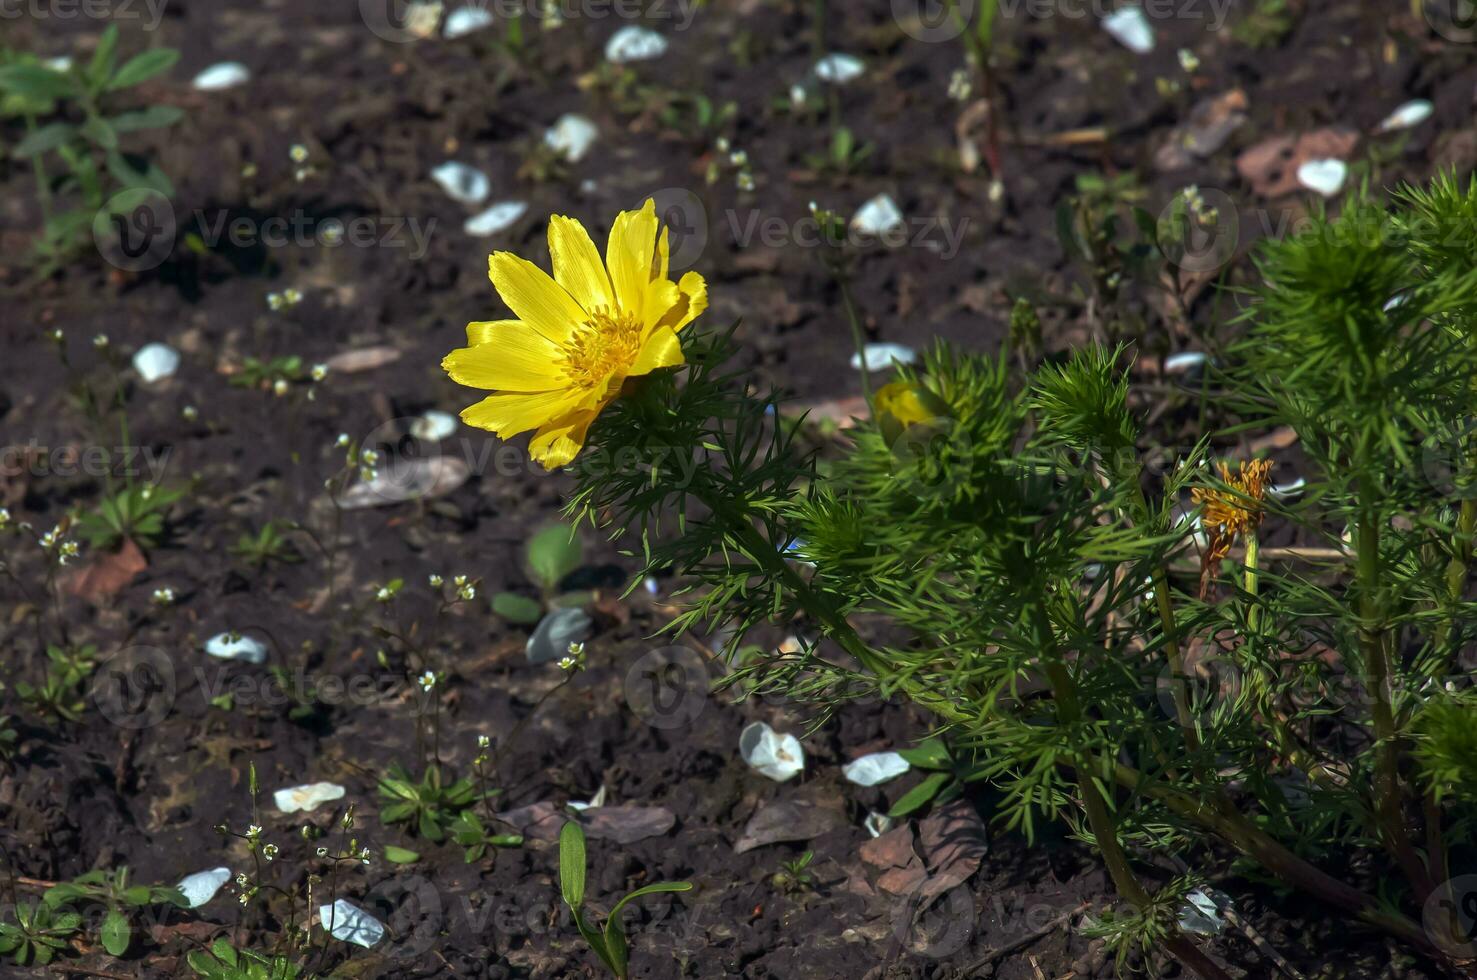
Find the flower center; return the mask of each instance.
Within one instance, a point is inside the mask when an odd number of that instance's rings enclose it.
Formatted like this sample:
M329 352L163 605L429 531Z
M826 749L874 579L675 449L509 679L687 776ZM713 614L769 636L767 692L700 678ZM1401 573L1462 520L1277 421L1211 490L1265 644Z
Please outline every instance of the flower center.
M615 377L624 374L639 354L641 325L634 313L615 312L602 307L592 312L589 319L575 328L570 337L564 341L562 365L565 375L574 386L592 389L602 387Z

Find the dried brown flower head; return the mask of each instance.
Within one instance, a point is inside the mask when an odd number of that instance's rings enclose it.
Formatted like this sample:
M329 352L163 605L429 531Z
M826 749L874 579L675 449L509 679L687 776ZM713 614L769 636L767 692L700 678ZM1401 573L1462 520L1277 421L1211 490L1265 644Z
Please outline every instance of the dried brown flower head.
M1263 507L1272 461L1267 458L1240 463L1238 474L1233 477L1225 461L1218 464L1222 486L1192 489L1192 500L1201 507L1201 524L1208 538L1208 545L1202 556L1200 592L1202 597L1207 593L1214 571L1228 554L1237 537L1253 531L1260 526L1263 516Z

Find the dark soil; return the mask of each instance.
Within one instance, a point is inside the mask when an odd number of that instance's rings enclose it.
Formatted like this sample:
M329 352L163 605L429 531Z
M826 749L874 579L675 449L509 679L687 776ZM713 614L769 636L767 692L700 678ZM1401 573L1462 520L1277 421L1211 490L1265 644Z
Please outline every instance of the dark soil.
M839 92L839 116L873 151L850 176L824 173L807 160L830 141L825 116L797 119L779 108L814 63L807 3L742 0L708 5L685 32L652 20L673 43L662 59L633 66L641 90L619 95L599 82L604 41L623 20L572 17L554 33L531 28L521 64L496 49L497 29L452 42L387 43L365 28L353 5L175 0L155 38L123 20L125 50L161 42L184 50L181 65L143 94L188 112L166 139L138 141L175 179L182 241L159 269L125 274L88 255L43 282L28 281L25 252L39 220L30 170L1 162L0 268L9 284L0 343L0 445L8 446L3 494L13 516L44 530L105 492L101 473L65 472L66 451L122 441L90 430L68 387L76 375L108 376L94 334L123 354L160 339L185 356L174 381L125 389L131 440L165 461L165 483L191 489L141 573L109 595L61 600L68 639L173 676L167 714L152 725L114 724L94 698L78 722L44 722L16 700L16 682L38 683L57 630L36 548L6 537L1 711L19 718L20 753L0 778L0 839L23 898L93 868L131 867L137 880L168 883L207 867L245 868L246 852L213 828L252 822L247 763L260 773L266 836L284 843L275 880L301 884L312 852L295 837L303 818L275 813L271 790L321 779L342 782L357 810L360 842L417 849L419 863L360 867L339 876L337 891L391 923L391 942L354 955L345 972L360 976L561 977L598 975L558 898L556 849L539 839L478 862L378 823L374 776L396 761L417 766L416 703L399 648L372 629L387 615L374 590L395 577L409 584L393 615L418 638L431 630L449 677L441 689L440 754L447 771L469 773L479 734L501 743L529 715L501 762L499 809L588 798L604 784L613 803L668 808L677 820L670 832L625 846L592 839L591 897L603 907L640 883L690 879L696 890L631 914L636 977L1110 977L1111 957L1072 927L1112 904L1112 890L1088 849L1049 829L1034 842L992 826L981 870L919 923L858 856L868 809L885 809L920 777L864 790L841 780L840 762L926 734L929 719L903 705L854 705L806 738L806 775L776 785L737 758L738 732L755 718L799 734L807 717L782 704L708 702L687 727L652 726L629 706L632 668L670 617L670 582L617 599L635 565L592 538L584 581L603 585L587 671L536 709L561 674L524 660L525 630L488 614L485 599L500 590L536 595L518 557L530 531L555 517L569 487L467 428L441 448L474 464L472 478L446 497L334 516L322 488L343 462L336 436L393 432L424 409L459 410L475 396L444 378L439 359L462 341L465 322L501 316L485 275L487 251L504 247L546 265L545 215L568 212L601 237L615 211L686 188L703 204L681 216L707 229L684 263L709 279L711 324L732 323L756 379L817 403L859 393L841 301L814 248L738 240L754 218L803 219L812 200L848 213L879 192L891 193L906 215L938 222L907 247L867 249L854 275L870 337L921 347L938 338L989 351L1001 345L1014 296L1039 302L1048 357L1100 332L1081 272L1064 258L1053 214L1080 174L1134 174L1151 214L1187 183L1224 192L1240 211L1243 238L1220 282L1245 282L1250 241L1311 206L1308 193L1261 200L1234 167L1238 152L1268 137L1342 124L1364 133L1407 98L1434 101L1435 118L1408 133L1363 140L1356 154L1376 187L1475 163L1473 48L1443 40L1401 4L1293 1L1289 32L1258 48L1233 35L1255 5L1233 2L1225 30L1208 30L1209 9L1157 22L1157 51L1136 57L1087 18L1009 18L1001 51L1005 201L991 203L988 174L958 172L949 79L963 50L908 38L883 2L834 4L827 47L861 55L869 72ZM1426 977L1419 962L1316 904L1229 874L1217 881L1270 946L1310 977ZM1129 285L1145 400L1164 445L1193 440L1199 402L1159 382L1162 355L1223 340L1234 302L1205 278L1188 295L1189 320L1153 287ZM106 976L190 976L183 954L221 934L261 948L280 936L281 921L237 906L231 884L207 907L167 915L118 962L90 945L65 961ZM368 677L389 694L319 706L305 719L259 700L266 669L206 658L203 641L229 628L270 640L270 663L315 679ZM185 245L183 231L272 216L383 218L395 242L376 247ZM1250 118L1218 153L1166 174L1152 161L1196 100L1241 87ZM227 383L245 359L300 355L306 365L379 344L400 352L395 363L274 394ZM526 199L529 212L511 231L485 241L462 234L466 212L426 177L443 159L465 160L493 178L492 200ZM749 155L757 189L743 194L707 135L662 120L661 93L696 94L738 106L726 135ZM816 838L734 853L733 844L758 808L800 795L836 817ZM307 523L336 554L334 575L306 536L292 536L304 561L252 569L226 550L271 519ZM571 110L594 118L602 134L589 158L543 180L529 172L545 127ZM95 19L7 21L6 45L85 59L102 26ZM1208 944L1237 977L1277 976L1272 960L1236 932ZM481 578L478 600L437 619L426 582L430 573ZM195 93L185 82L207 64L242 60L255 78L225 93ZM809 847L812 889L786 894L769 879ZM1053 146L1053 135L1100 126L1107 138ZM307 145L314 174L295 181L290 145ZM273 313L266 295L299 288L302 304ZM75 370L64 369L46 332L64 330ZM1191 48L1203 64L1192 82L1177 65L1176 49ZM405 220L434 230L416 258ZM335 942L314 969L343 964L350 947ZM944 255L941 229L963 227L957 254ZM168 585L178 602L160 610L149 597ZM1166 879L1180 870L1171 860L1144 856ZM1229 866L1228 854L1203 854L1205 872ZM340 811L326 805L309 819L329 828ZM989 824L993 801L983 792L970 800ZM1162 96L1158 79L1179 79L1187 90ZM237 689L231 711L209 701Z

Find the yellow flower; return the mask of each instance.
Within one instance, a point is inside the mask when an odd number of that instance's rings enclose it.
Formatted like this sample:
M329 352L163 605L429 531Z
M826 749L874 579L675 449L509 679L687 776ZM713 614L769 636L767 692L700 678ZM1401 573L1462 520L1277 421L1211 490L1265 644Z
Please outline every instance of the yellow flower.
M610 232L604 263L585 229L576 219L552 215L548 232L553 278L531 263L504 251L489 256L490 280L517 319L469 323L467 329L469 346L450 352L441 365L456 382L494 392L461 413L462 421L506 438L533 429L529 455L551 470L569 463L582 448L590 423L619 393L626 378L685 363L677 334L707 308L706 281L689 271L677 283L668 279L669 249L667 229L660 228L653 201L647 200L640 210L620 213Z
M874 410L884 439L889 446L893 445L908 428L931 422L949 415L949 406L940 398L920 383L907 381L895 381L881 387L874 395Z
M1208 537L1208 546L1202 558L1201 577L1201 597L1207 592L1210 577L1229 552L1237 536L1256 531L1262 522L1263 507L1272 461L1268 459L1240 463L1238 476L1232 477L1226 462L1219 463L1220 478L1226 488L1194 488L1191 492L1193 502L1202 506L1201 525Z

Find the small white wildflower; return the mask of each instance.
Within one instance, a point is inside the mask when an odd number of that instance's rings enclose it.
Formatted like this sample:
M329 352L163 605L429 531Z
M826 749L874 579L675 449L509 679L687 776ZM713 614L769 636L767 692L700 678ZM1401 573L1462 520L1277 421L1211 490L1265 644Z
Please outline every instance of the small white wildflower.
M747 152L743 150L736 150L730 154L729 161L732 166L739 168L743 168L747 167L749 160Z
M376 591L376 600L380 602L388 602L393 596L392 590L387 587L383 586Z
M1192 51L1186 48L1180 48L1177 54L1180 66L1186 73L1193 74L1199 69L1201 62L1197 55Z
M268 844L263 847L263 857L268 861L274 860L280 850L276 844Z
M437 678L434 672L428 670L421 675L418 679L418 683L424 692L428 693L433 690L437 682Z
M262 835L263 831L262 827L253 824L249 826L246 832L247 839L254 839L258 838Z
M273 393L279 397L286 395L290 389L287 380L278 378L273 385Z
M458 588L458 597L464 601L470 601L476 598L476 587L469 583Z
M0 507L0 528L3 528L7 526L11 520L11 516L8 508Z
M444 580L440 574L433 573L428 576L428 583L433 588L439 588L443 586Z
M577 665L577 659L567 656L562 658L558 662L558 666L565 671L572 671Z
M98 333L93 339L93 346L100 349L106 348L109 344L109 339L107 335L103 333Z
M719 153L728 153L730 149L730 142L728 138L720 136L715 142L715 147Z
M166 606L170 605L174 602L176 597L172 588L168 587L162 587L154 590L152 594L152 602L158 606Z
M60 550L59 564L66 565L70 560L78 556L80 549L76 542L68 540L62 543Z
M237 874L234 882L240 887L245 888L249 883L249 876L244 872Z
M484 749L490 747L491 743L490 737L484 734L478 736L477 743L479 747Z
M793 108L799 108L805 106L808 100L806 89L797 83L790 88L790 98Z
M948 97L955 101L963 102L969 99L972 93L972 83L968 71L962 68L957 68L951 75L948 88Z
M295 163L304 163L308 159L309 153L308 149L301 144L293 144L289 150L289 157Z
M464 574L459 574L453 578L453 584L458 587L464 586L468 581L468 576Z
M315 364L311 370L311 377L313 381L320 382L325 379L328 374L329 370L326 364Z
M199 416L198 409L192 405L187 405L182 408L181 413L182 418L188 422L193 422L197 420Z
M295 288L289 287L283 291L283 299L286 304L290 306L294 306L300 303L303 297L301 291Z
M736 185L740 191L747 192L751 192L755 189L756 185L753 175L747 171L742 171L737 176L736 181Z
M328 855L328 849L325 847L317 847L315 854L320 858L326 858Z
M276 292L269 292L267 296L267 303L270 310L274 311L280 311L284 306L284 301L282 295Z
M64 339L64 332L59 328L52 330L51 333L51 337L54 342L61 343Z
M295 180L300 183L306 180L312 173L311 168L303 167L295 169L294 176Z
M360 454L360 460L363 465L372 467L378 464L380 460L380 455L376 450L369 448L364 448Z
M243 892L239 897L238 902L243 906L249 905L251 893L247 892Z
M348 446L351 440L347 433L340 433L335 440L335 446L340 447L344 447Z

